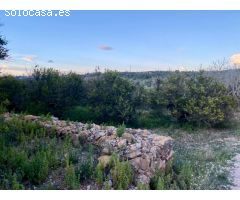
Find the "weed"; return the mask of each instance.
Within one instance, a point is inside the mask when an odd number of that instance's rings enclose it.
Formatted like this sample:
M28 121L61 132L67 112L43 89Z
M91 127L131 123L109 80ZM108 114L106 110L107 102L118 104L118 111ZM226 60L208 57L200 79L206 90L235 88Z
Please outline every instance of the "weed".
M69 189L77 189L79 186L79 180L75 172L75 169L73 165L71 164L67 166L66 169L65 178L64 178L66 186Z
M129 162L128 161L124 161L120 162L119 158L115 153L112 157L110 165L111 166L111 170L110 173L113 181L113 185L114 189L126 190L129 187L133 180L133 172Z
M123 133L124 134L126 127L124 123L122 125L118 126L117 131L117 135L118 137L122 137Z

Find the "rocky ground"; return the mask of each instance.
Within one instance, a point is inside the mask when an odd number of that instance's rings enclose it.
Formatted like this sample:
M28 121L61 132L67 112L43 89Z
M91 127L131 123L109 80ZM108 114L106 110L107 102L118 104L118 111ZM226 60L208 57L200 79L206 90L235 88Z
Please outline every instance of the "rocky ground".
M219 130L213 129L209 129L194 131L190 133L182 130L173 130L159 129L154 131L162 135L164 134L169 135L174 139L174 159L176 162L186 162L190 163L192 170L192 178L191 189L240 189L240 133L238 127L233 129Z

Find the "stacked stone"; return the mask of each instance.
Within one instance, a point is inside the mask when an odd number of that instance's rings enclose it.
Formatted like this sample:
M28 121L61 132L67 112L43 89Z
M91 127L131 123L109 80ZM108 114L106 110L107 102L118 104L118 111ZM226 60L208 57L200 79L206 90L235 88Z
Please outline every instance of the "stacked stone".
M45 127L48 128L55 128L58 135L60 136L68 134L72 137L74 143L79 143L79 137L84 138L88 142L99 147L101 154L99 159L104 161L109 160L111 154L114 152L121 156L122 159L129 161L133 168L135 173L135 181L138 183L148 184L152 176L153 177L157 170L164 169L167 163L172 157L173 153L172 148L172 143L173 141L171 137L154 134L147 130L126 128L124 133L121 138L117 136L117 128L110 126L101 126L94 124L84 124L80 122L69 122L56 119L58 118L53 117L49 120L44 120L40 117L35 116L31 115L25 115L24 118L26 120L33 121L37 121ZM11 118L11 114L5 114L5 119Z

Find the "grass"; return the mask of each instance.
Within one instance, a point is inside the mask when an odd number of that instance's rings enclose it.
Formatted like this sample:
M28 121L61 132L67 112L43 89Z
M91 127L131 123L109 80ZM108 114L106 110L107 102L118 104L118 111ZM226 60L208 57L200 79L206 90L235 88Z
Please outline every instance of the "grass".
M238 129L231 129L221 130L211 129L197 130L191 133L178 129L157 129L155 131L162 135L169 135L174 138L174 156L172 166L173 171L170 176L172 176L170 180L171 183L176 182L176 184L169 187L159 181L159 188L174 189L178 188L183 189L230 189L232 185L232 179L231 175L232 165L232 161L235 155L239 153L240 142L240 138L238 134ZM181 188L177 182L180 180L185 182L189 179L188 187ZM162 179L166 179L166 177L162 175ZM185 178L183 178L182 174L184 174ZM189 177L191 173L191 178L186 178Z
M109 189L109 180L112 180L112 186L114 189L121 190L125 190L129 188L133 182L133 170L128 161L122 161L117 154L113 153L110 160L109 164L107 166L103 166L103 164L99 162L96 168L95 179L99 186L100 186L106 189Z
M69 137L57 138L56 133L54 129L46 129L36 122L25 121L21 116L18 116L9 121L4 121L0 117L0 189L34 189L38 188L43 189L74 189L79 188L81 182L93 178L93 174L96 166L96 158L95 149L87 144L81 145L74 145Z
M117 130L116 133L117 131L117 136L120 137L122 137L123 133L124 134L126 127L124 123L122 125L118 126Z

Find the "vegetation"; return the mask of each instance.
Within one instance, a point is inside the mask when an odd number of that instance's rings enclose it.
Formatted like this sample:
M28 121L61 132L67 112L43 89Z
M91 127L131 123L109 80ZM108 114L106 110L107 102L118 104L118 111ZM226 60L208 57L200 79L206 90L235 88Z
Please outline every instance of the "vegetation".
M5 46L7 45L7 41L0 35L0 60L4 60L7 56L8 58L8 48L7 50Z
M48 130L44 128L36 122L29 122L20 118L16 118L4 122L1 118L0 127L0 189L28 189L36 187L44 183L52 172L62 167L66 167L65 176L66 184L69 189L74 189L78 182L79 184L79 179L76 180L75 170L69 159L71 152L77 149L72 144L68 138L60 139L56 138L55 130Z
M170 162L170 165L163 171L159 171L152 179L150 184L150 188L153 189L161 190L174 189L176 190L177 189L185 190L192 189L191 186L192 182L192 170L190 165L186 164L182 165L183 166L178 166L178 169L176 169L176 166L172 166Z
M74 166L71 164L67 166L66 169L65 179L65 183L67 187L67 189L78 189L79 185L79 180L77 176L76 175Z
M202 127L206 126L211 127L221 126L231 120L232 114L237 105L236 100L230 93L226 87L215 79L208 77L201 72L193 74L181 72L176 72L164 79L157 79L154 87L150 89L145 88L126 79L121 77L119 73L111 71L107 71L104 73L98 73L93 79L83 79L83 77L74 73L62 74L57 70L35 67L31 77L24 79L20 79L10 76L6 76L0 77L0 110L6 110L18 112L24 112L39 115L49 113L60 118L85 122L89 122L115 124L120 124L124 123L129 126L152 128L162 126L168 126L174 123L181 125L190 125L194 127Z
M160 113L165 113L165 115L169 115L171 120L179 123L180 124L188 123L198 127L205 126L212 127L228 121L230 119L234 109L236 109L236 101L233 96L229 95L227 90L225 86L212 78L204 76L201 72L193 76L183 73L177 72L165 80L158 83L156 87L153 91L152 99L152 103L153 113L157 116L162 114Z
M239 82L239 70L235 70L207 72L162 72L120 73L108 70L103 73L97 72L92 74L80 75L72 72L65 74L53 69L41 68L36 66L30 76L21 78L6 75L0 76L0 114L7 112L28 113L42 116L42 120L49 120L52 115L66 120L118 125L117 136L121 138L125 131L126 126L150 128L175 126L189 128L221 128L229 124L240 103ZM105 166L101 163L97 163L95 148L81 141L73 144L70 137L66 136L61 138L57 137L54 129L46 129L36 122L29 122L24 119L20 117L5 121L0 116L0 189L80 189L85 182L89 183L96 182L98 189L116 189L125 190L133 187L133 171L128 161L121 160L116 154L112 155L109 163ZM159 171L152 179L150 185L138 183L137 188L141 190L146 189L227 189L231 187L229 177L228 163L239 150L239 145L236 141L230 142L233 138L239 141L239 137L229 132L225 135L221 134L195 132L191 134L180 134L168 129L175 140L174 158L164 171ZM7 41L0 35L0 61L8 57ZM87 129L92 129L91 123L89 123Z
M124 124L124 122L122 125L118 126L117 131L117 135L118 137L122 137L123 133L124 134L126 127Z
M112 154L110 162L107 166L105 166L101 163L98 163L96 170L96 174L95 177L96 181L99 185L103 185L103 184L107 185L109 180L111 179L113 181L113 185L112 185L114 189L123 190L125 190L129 188L129 187L133 182L133 172L131 167L128 161L120 161L119 157L114 153L115 154Z

